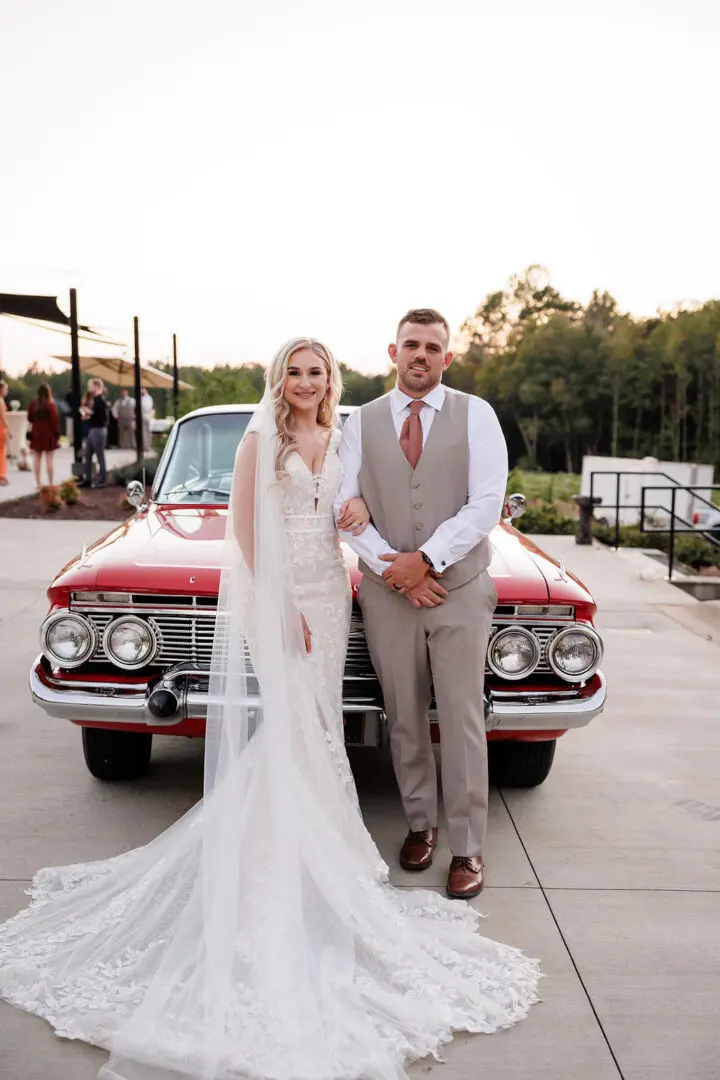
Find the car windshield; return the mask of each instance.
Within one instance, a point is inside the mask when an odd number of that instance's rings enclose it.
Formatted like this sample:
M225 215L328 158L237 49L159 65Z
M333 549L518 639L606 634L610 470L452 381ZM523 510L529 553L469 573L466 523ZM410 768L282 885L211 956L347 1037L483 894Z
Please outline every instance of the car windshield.
M157 502L165 504L220 504L228 502L237 447L253 414L249 411L221 413L199 416L180 424L170 450L171 456L154 496ZM343 408L339 417L340 425L344 423L348 410Z
M154 497L159 503L202 503L215 504L228 502L236 450L253 413L234 412L199 416L180 424L171 451L171 456Z

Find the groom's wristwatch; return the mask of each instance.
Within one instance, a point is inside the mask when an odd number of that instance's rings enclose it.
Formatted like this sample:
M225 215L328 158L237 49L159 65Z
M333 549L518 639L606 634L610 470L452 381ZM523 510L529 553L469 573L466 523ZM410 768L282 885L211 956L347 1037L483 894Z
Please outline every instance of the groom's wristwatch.
M429 556L424 551L420 550L420 554L424 562L430 569L434 570L435 568L433 563Z

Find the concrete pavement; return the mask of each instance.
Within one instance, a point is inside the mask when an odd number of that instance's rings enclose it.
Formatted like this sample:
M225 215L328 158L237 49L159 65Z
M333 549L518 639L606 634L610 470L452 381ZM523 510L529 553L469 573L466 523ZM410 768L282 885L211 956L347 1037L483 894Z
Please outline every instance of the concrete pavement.
M550 779L538 790L492 792L486 887L476 907L488 914L482 932L519 946L543 963L542 1001L518 1027L491 1037L458 1037L446 1051L446 1063L419 1062L410 1076L463 1080L476 1077L512 1080L717 1080L719 1041L717 1017L720 962L720 730L717 701L718 646L711 609L662 581L642 580L635 565L607 549L577 548L570 537L549 537L538 542L586 581L599 602L610 695L607 711L589 727L561 739ZM0 738L0 919L24 905L23 889L39 866L105 857L150 840L202 794L202 743L158 738L150 776L131 785L105 786L92 779L84 767L78 730L44 717L27 699L27 669L37 649L37 628L45 612L44 588L52 575L85 542L113 527L108 523L0 521ZM0 1004L0 1080L92 1080L104 1058L100 1050L56 1039L44 1022ZM390 764L381 752L360 751L352 757L367 823L392 866L404 828ZM434 864L421 885L442 888L449 854L442 844ZM395 869L396 885L418 885L418 879Z

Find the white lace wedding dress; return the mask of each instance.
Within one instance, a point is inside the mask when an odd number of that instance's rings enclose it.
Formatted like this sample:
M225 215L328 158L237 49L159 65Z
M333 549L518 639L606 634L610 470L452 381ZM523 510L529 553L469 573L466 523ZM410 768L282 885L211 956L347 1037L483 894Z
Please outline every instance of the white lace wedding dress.
M315 703L301 685L293 699L283 745L267 746L272 730L265 724L250 738L225 788L238 802L223 805L216 791L148 845L105 861L39 870L31 886L32 905L0 927L0 997L47 1020L59 1035L113 1050L101 1076L111 1078L261 1078L265 1080L356 1080L402 1078L406 1062L437 1052L456 1030L493 1033L522 1019L537 999L538 965L513 948L479 936L473 907L426 890L397 889L388 884L388 871L362 821L342 738L341 681L350 612L349 582L333 524L332 504L342 476L335 433L320 475L313 477L298 455L290 457L280 500L295 600L313 632L310 661ZM275 763L286 750L291 770L279 785ZM219 835L219 861L204 861L203 843L210 849Z

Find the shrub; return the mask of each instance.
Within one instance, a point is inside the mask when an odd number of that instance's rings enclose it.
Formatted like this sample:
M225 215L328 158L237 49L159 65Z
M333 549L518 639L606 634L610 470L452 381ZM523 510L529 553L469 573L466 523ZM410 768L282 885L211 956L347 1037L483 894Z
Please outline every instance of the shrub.
M676 537L675 546L675 560L695 569L710 566L720 567L720 549L700 537L684 536Z
M72 477L64 481L59 488L59 493L62 501L69 505L74 505L79 501L80 495L76 478Z
M573 519L559 513L553 503L544 503L537 507L528 507L524 514L517 520L516 525L521 532L528 534L561 535L573 535L577 528L577 522Z
M39 493L41 502L47 512L55 511L61 508L62 504L62 500L59 487L55 485L46 485L41 488Z
M619 543L621 547L652 548L667 550L667 537L663 534L648 532L642 532L638 525L621 525L619 532ZM615 526L593 522L593 536L600 541L611 546L615 545Z

